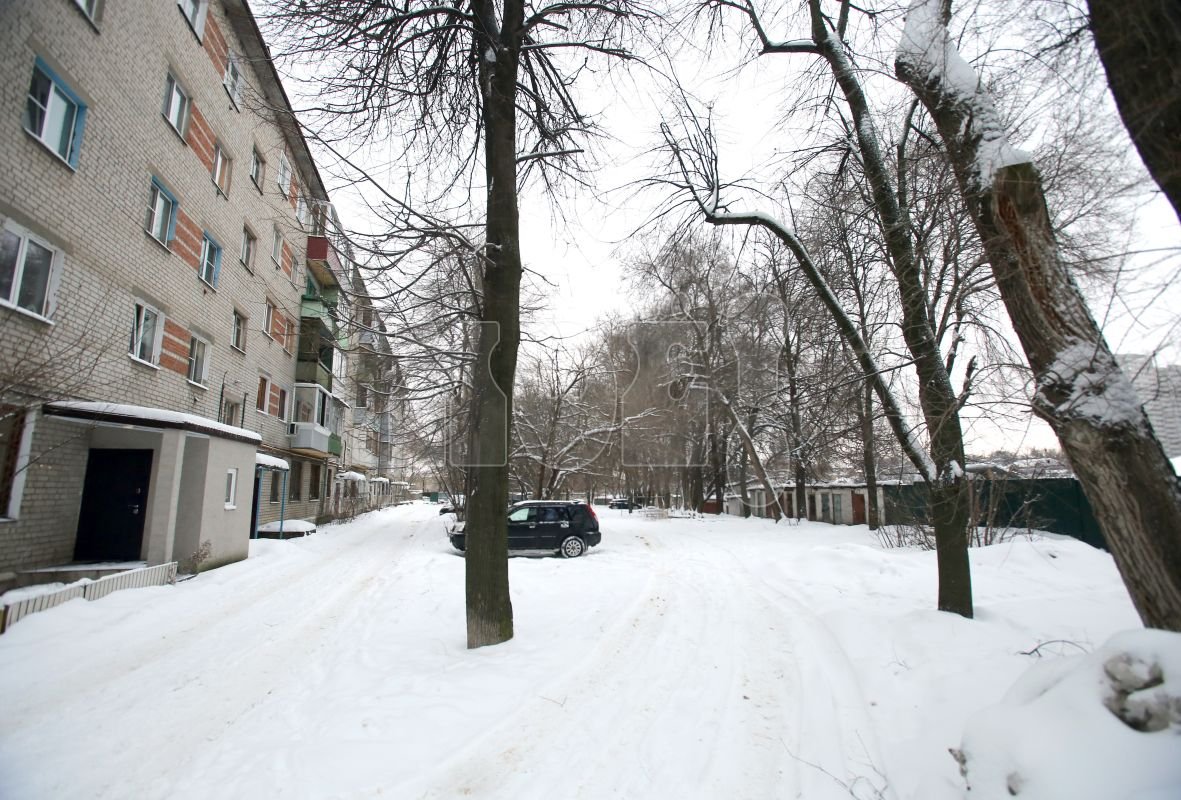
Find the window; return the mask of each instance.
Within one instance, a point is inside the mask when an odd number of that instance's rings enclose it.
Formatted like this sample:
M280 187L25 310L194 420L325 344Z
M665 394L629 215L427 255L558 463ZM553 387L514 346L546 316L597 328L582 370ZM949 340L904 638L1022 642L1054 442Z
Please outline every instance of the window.
M19 511L19 502L23 481L23 470L19 469L21 460L22 444L27 447L25 426L27 415L23 408L10 406L0 407L0 517L17 518Z
M256 402L256 410L262 413L267 413L267 405L269 400L270 388L270 380L268 376L264 375L260 375L257 391Z
M36 58L22 122L26 130L72 167L76 167L86 114L87 107L79 98L41 59Z
M280 483L282 479L280 471L274 470L270 470L270 476L271 480L269 502L272 503L280 503Z
M174 196L170 193L159 183L157 179L153 178L151 184L146 227L147 232L163 245L168 246L169 242L175 237L175 230L177 214L177 202Z
M287 417L288 397L288 393L286 389L280 387L278 390L278 406L276 416L281 420L286 421Z
M308 500L318 500L320 496L321 486L321 465L316 463L310 464L309 475Z
M245 351L246 341L246 318L236 310L233 313L231 337L231 346L240 351Z
M301 225L306 227L310 219L310 207L301 190L297 200L296 210L297 218Z
M273 233L273 241L271 258L277 268L281 266L283 246L284 242L282 234L278 226L275 226Z
M93 22L98 22L99 0L75 0L76 4L89 19Z
M240 262L249 269L252 267L253 257L256 244L256 238L249 229L244 227L242 235L240 258Z
M207 10L207 0L177 0L177 2L182 14L196 35L200 37L203 31L203 27Z
M54 267L59 258L59 253L46 242L9 222L0 231L0 304L16 306L45 318L50 312L53 279L55 275Z
M238 473L238 468L230 468L227 472L226 478L224 506L227 510L236 508L236 493Z
M223 405L222 415L219 421L225 424L240 426L242 423L242 404L231 400L226 400Z
M260 191L262 190L262 184L265 177L265 161L262 157L256 146L252 150L250 174L251 180Z
M241 92L244 80L239 60L235 53L230 52L227 57L227 64L225 73L223 77L223 85L236 107L240 102L241 96Z
M272 302L267 299L264 314L264 333L269 337L273 338L272 329L276 308Z
M356 384L356 395L355 400L357 408L368 408L368 386L359 382Z
M211 176L214 183L220 193L224 195L228 193L229 184L232 162L221 143L216 142L214 152L214 162L211 171Z
M187 374L188 380L194 383L204 385L208 370L208 342L198 337L191 337Z
M189 115L190 98L173 75L169 73L166 78L166 88L162 111L163 115L178 134L184 136Z
M276 181L281 194L285 197L289 197L291 178L291 169L290 164L285 153L283 153L280 158Z
M292 461L290 467L289 480L289 499L292 501L300 501L302 494L301 490L302 476L302 469L303 463L299 461Z
M199 271L199 278L212 287L216 287L220 270L222 249L220 245L206 232L203 237Z
M151 364L156 364L159 356L159 346L163 331L162 316L158 310L146 304L137 302L134 307L135 311L134 323L129 346L129 354L136 359Z

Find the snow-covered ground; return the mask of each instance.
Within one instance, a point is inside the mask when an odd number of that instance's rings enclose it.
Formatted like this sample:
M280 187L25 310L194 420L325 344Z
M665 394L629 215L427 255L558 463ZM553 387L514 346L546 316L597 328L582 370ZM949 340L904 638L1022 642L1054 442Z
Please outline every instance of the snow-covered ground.
M1022 539L972 552L976 621L936 612L934 554L882 549L867 529L722 518L657 520L600 509L604 543L579 560L514 557L509 563L517 636L505 645L468 652L464 644L463 559L449 548L436 506L414 505L379 512L300 540L253 542L251 558L173 586L120 592L94 602L78 600L21 621L0 639L0 797L7 798L638 798L962 798L964 782L948 750L979 739L982 754L1013 719L1033 726L1025 699L1047 694L1051 679L998 707L1010 686L1035 663L1053 664L1059 679L1117 631L1141 627L1108 555L1066 538ZM1125 766L1144 753L1158 766L1155 797L1181 797L1181 733L1175 728L1157 733L1149 750L1134 740L1118 756ZM1064 751L1108 723L1068 713L1076 694L1060 694L1054 713L1069 714L1036 745L1032 753ZM1022 797L1070 796L1042 783L1035 763L1018 775ZM1007 777L1012 757L989 750L978 775ZM1083 777L1120 766L1093 748L1077 767ZM1005 787L978 786L970 796L1009 797Z

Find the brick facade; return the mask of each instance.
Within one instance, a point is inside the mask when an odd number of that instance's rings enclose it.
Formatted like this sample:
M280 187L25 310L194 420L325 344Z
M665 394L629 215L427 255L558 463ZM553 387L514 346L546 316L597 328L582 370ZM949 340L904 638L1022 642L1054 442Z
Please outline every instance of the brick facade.
M304 269L298 256L308 236L296 216L295 186L307 187L314 200L327 200L302 140L274 120L275 75L266 59L244 57L262 45L239 38L254 31L243 0L214 0L197 36L173 0L102 3L102 17L92 24L74 0L3 0L0 14L0 167L7 178L0 185L0 221L42 238L59 252L49 322L0 304L0 323L13 351L57 348L64 353L59 366L70 397L174 410L218 420L224 402L239 403L246 411L232 422L262 435L262 449L288 459L288 428L277 404L281 388L291 404ZM33 456L17 519L0 521L0 573L70 557L86 460L86 427L45 418L34 425ZM39 58L86 104L86 116L76 163L73 167L25 130L22 121L34 65ZM155 367L128 355L137 302L156 308L164 317ZM175 198L174 237L164 246L145 231L153 177ZM267 255L268 233L276 228L284 238L280 268L246 268L237 257L244 227L259 233L256 262ZM169 73L190 95L186 129L180 137L161 112ZM190 340L196 334L208 343L205 385L187 381ZM216 286L198 279L204 235L222 245ZM221 192L211 179L216 144L232 159L238 177ZM239 103L231 102L222 79L233 52L245 84ZM246 318L245 352L230 346L234 310ZM261 154L269 169L258 187L248 178L252 149ZM255 391L261 373L273 381L265 412L256 410ZM293 169L286 197L273 177L284 153ZM275 304L271 330L263 331L267 300ZM55 386L42 386L46 399L63 394ZM252 476L241 475L243 492L252 486ZM62 343L77 341L87 346L67 348ZM67 379L82 375L81 386Z

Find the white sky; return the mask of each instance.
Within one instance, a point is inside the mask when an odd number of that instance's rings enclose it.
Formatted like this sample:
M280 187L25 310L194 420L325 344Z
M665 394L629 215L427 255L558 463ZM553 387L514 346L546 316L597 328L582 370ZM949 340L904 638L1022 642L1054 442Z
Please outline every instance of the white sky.
M527 267L541 274L554 285L543 290L548 304L532 322L534 334L577 339L608 313L628 314L635 305L624 279L622 263L640 242L629 238L650 217L661 196L636 189L634 182L653 173L656 163L650 151L656 145L661 112L669 107L663 90L639 71L601 74L603 85L579 95L584 111L594 114L611 140L595 152L600 162L589 191L571 187L556 203L533 185L521 199L522 252ZM707 57L685 51L678 59L677 69L703 100L713 102L724 177L732 179L748 175L769 159L792 149L791 134L782 128L778 117L789 97L784 88L789 71L808 59L782 57L757 59L742 70L733 70L741 62L738 55ZM1164 363L1181 361L1181 295L1172 279L1181 262L1175 253L1162 264L1158 251L1135 258L1113 301L1111 292L1091 292L1092 309L1117 353L1159 352ZM1031 419L1024 423L1010 419L998 426L968 422L969 448L979 452L1001 446L1010 448L1055 446L1054 436L1044 424ZM1181 246L1181 227L1168 204L1160 196L1143 210L1131 249L1148 251ZM372 223L356 189L342 189L321 153L321 169L345 226L365 231Z

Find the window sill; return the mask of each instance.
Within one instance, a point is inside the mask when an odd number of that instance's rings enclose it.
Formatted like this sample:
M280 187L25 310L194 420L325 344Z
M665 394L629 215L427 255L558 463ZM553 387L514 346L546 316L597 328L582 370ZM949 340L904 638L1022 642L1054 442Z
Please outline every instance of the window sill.
M160 240L153 234L149 231L145 229L144 232L147 237L155 244L166 252L172 254L173 252L167 243Z
M260 195L264 195L264 191L262 185L252 177L251 182L257 190Z
M191 386L195 388L199 389L203 391L207 391L208 387L201 383L194 381L190 379L186 379L186 382Z
M26 134L57 161L73 172L77 172L77 166L64 158L55 150L36 134L26 128L22 128Z
M244 348L235 345L231 345L231 350L236 352L244 356L246 354Z
M199 281L203 284L205 288L212 291L217 292L217 286L204 278L198 276Z
M0 308L4 308L51 327L55 326L55 323L50 319L42 315L6 301L0 299Z
M185 137L185 132L174 126L170 119L162 113L161 117L165 122L168 128L178 137L179 141L187 147L189 146L186 138ZM190 110L186 108L186 123L189 114Z
M230 511L231 510L236 510L237 508L236 504L232 504L226 503L228 504L224 504L224 510Z
M156 364L144 360L128 353L126 357L134 363L157 371L161 368Z

